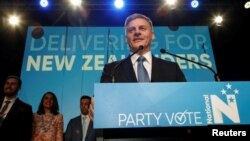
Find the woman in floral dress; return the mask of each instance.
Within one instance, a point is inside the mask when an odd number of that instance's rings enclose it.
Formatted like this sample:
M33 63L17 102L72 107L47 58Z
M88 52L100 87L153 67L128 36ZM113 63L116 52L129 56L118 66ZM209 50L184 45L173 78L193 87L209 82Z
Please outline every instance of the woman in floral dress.
M63 141L63 115L59 113L59 107L56 95L52 92L46 92L43 96L38 108L38 110L35 114L34 112L33 123L33 130L32 141Z

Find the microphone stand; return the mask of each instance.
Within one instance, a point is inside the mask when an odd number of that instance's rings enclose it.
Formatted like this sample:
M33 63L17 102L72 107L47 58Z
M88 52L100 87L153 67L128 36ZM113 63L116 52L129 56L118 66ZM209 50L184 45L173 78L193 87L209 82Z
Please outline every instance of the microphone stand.
M180 58L184 60L189 61L191 62L199 65L207 68L211 71L212 71L214 75L214 79L218 82L220 81L219 75L216 73L214 69L208 66L198 62L185 58L181 56L176 55L168 52L164 49L163 48L159 50L161 51L159 52L166 54L168 54L174 56L178 58Z

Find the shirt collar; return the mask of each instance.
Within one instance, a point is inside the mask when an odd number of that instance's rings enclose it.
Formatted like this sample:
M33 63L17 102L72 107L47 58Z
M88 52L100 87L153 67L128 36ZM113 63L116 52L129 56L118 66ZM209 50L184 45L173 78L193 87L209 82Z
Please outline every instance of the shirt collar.
M81 118L89 118L88 115L85 115L81 114Z
M10 103L14 103L17 98L18 97L11 98L13 99L8 99L5 97L3 102L5 103L5 101L10 101Z
M148 52L143 55L148 63L151 64L152 64L152 55L150 50L149 52ZM138 54L134 54L131 58L132 64L134 65L137 61L137 59L141 56Z

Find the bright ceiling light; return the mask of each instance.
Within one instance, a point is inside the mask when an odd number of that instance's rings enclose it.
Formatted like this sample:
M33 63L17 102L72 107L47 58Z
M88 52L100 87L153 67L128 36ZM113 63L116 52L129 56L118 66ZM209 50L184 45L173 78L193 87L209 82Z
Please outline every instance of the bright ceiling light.
M221 26L222 24L223 19L222 16L216 16L214 20L214 21L217 26Z
M250 8L250 1L247 1L244 6L247 10L248 9Z
M43 7L47 7L49 4L48 0L40 0L40 5Z
M114 4L116 8L121 9L124 5L124 1L122 0L115 0Z
M197 0L193 0L191 1L191 5L193 8L197 8L199 6L199 2Z
M81 6L82 2L82 0L70 0L70 3L74 6Z
M20 22L19 17L15 16L17 15L14 15L10 16L8 20L10 25L15 26L19 25Z

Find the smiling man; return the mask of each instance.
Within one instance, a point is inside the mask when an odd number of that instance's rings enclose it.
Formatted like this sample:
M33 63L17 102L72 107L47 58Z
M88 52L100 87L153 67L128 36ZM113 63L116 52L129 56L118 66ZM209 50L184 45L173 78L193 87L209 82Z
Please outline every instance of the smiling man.
M103 83L122 83L151 82L185 82L186 79L183 73L177 63L167 61L153 56L151 52L151 43L155 38L152 21L146 16L141 14L136 13L127 17L124 25L125 27L126 41L130 48L130 56L122 60L110 63L105 65L102 74L100 82ZM120 138L130 138L128 137L136 138L140 137L147 138L155 137L160 138L160 137L175 134L175 130L172 131L161 128L151 128L149 129L121 129L123 130L115 129L109 129L104 130L104 136L113 134ZM94 102L94 98L92 98L92 102L90 106L90 116L93 120L93 114L94 108L93 104ZM182 135L180 130L177 136ZM157 135L161 132L165 134Z
M127 17L125 23L125 27L126 41L130 48L130 52L131 56L121 61L118 61L105 65L103 71L101 78L101 82L160 82L180 82L187 81L183 73L177 64L173 62L169 62L155 57L151 54L151 43L155 38L155 34L154 34L152 21L146 16L141 14L136 13ZM140 80L140 77L147 77L147 79ZM139 49L142 45L144 49ZM143 71L139 70L142 68ZM142 75L141 73L146 73Z

